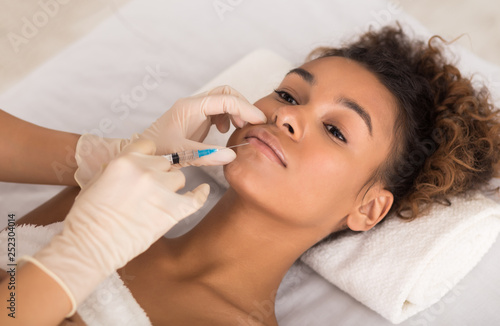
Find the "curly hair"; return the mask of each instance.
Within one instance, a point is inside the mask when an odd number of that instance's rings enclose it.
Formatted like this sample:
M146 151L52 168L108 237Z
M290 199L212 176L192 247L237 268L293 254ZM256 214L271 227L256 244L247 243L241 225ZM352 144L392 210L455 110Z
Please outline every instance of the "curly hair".
M486 88L475 89L471 79L462 76L459 70L445 59L443 46L446 42L440 36L434 36L427 42L412 39L398 27L387 26L378 31L369 31L353 42L341 48L318 47L308 56L307 61L330 56L339 56L356 61L372 72L397 100L398 111L394 128L394 139L389 157L373 174L370 182L381 181L394 197L394 202L389 213L393 213L404 219L411 220L427 210L432 203L450 204L448 197L482 188L492 177L498 175L500 154L500 124L499 111L494 108Z

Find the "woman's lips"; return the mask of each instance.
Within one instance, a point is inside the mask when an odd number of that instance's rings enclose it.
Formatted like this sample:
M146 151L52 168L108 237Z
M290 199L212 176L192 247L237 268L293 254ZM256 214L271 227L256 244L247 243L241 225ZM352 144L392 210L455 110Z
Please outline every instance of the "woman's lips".
M280 144L277 138L273 135L267 131L263 129L255 129L257 130L252 130L246 135L245 139L252 145L256 147L267 157L272 161L282 165L283 167L287 167L287 163Z

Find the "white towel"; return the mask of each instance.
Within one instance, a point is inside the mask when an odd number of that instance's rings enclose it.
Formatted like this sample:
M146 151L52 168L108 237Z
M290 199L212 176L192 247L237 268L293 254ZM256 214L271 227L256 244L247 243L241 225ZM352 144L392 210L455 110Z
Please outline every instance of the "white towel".
M116 272L99 284L93 293L78 307L77 312L88 326L121 326L125 325L136 326L150 326L151 324L143 309L138 304L130 292ZM62 222L58 222L44 227L43 226L27 225L16 226L15 230L16 244L16 258L26 255L31 255L35 253L47 244L53 236L61 232L62 228ZM6 269L7 265L7 232L3 231L0 234L0 268Z
M405 222L396 217L390 218L379 226L369 231L353 234L349 234L311 249L301 257L303 261L329 281L381 315L394 323L398 323L423 310L438 301L474 267L494 242L500 230L500 205L492 200L479 193L474 193L468 196L454 198L450 207L435 205L429 214L418 218L411 222Z

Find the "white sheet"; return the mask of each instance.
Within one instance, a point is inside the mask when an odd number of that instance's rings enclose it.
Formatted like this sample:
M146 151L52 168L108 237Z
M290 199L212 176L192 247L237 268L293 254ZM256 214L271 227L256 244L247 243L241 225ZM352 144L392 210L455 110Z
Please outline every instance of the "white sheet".
M100 130L107 136L126 136L147 126L179 97L189 95L225 68L256 48L269 48L295 63L300 63L308 52L317 45L331 44L360 31L370 23L377 25L388 17L409 23L421 34L431 35L414 20L382 0L304 2L299 0L266 2L262 0L251 1L186 1L134 0L84 38L56 56L12 88L0 96L0 108L24 119L47 127L81 133L95 129ZM280 290L277 311L281 325L390 325L387 321L339 290L306 267L298 263L291 271ZM487 325L500 324L500 317L496 312L500 298L499 260L500 245L498 241L479 265L441 301L429 309L406 321L401 325ZM7 213L11 212L21 216L60 190L56 187L6 184L0 184L0 213L5 226ZM462 56L461 68L467 72L479 71L498 91L500 70L459 49ZM158 87L145 93L140 91L143 78L159 67L161 82ZM126 106L121 94L135 98L137 107ZM110 132L101 126L107 122L113 123L114 129ZM227 11L216 11L214 5L226 4Z

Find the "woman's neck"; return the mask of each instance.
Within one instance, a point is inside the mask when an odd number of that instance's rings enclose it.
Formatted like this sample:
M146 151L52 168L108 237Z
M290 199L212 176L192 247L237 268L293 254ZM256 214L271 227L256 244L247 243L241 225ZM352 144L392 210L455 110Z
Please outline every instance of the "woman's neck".
M200 281L218 291L230 300L235 300L238 305L251 309L256 302L272 302L274 315L274 297L281 281L288 269L301 254L319 240L318 230L306 230L288 225L283 220L270 216L247 201L243 200L233 189L229 189L217 204L197 226L183 236L167 240L168 259L177 278Z

